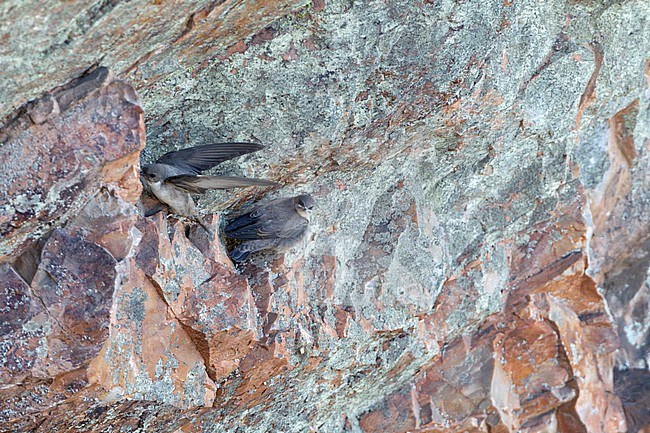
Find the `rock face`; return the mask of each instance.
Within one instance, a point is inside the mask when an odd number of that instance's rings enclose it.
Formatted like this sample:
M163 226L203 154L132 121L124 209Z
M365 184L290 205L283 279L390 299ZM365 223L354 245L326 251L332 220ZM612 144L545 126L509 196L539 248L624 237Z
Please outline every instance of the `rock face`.
M161 432L621 432L650 430L647 408L650 285L650 7L646 2L465 2L445 1L358 3L317 0L312 2L92 2L64 3L8 2L1 4L0 153L4 173L0 182L0 431ZM168 150L225 140L258 140L269 148L221 166L228 174L266 177L286 185L274 191L249 189L208 195L199 202L209 234L200 225L159 214L144 218L140 205L139 158L150 161ZM222 220L260 199L309 192L317 199L309 237L290 253L258 257L235 269L217 236Z

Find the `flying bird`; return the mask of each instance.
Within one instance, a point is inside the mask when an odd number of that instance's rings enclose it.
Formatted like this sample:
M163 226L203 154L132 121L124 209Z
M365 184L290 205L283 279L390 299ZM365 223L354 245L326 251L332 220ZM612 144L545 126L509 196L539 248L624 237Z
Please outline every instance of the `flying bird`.
M304 195L276 199L263 206L257 208L236 218L225 227L225 235L230 238L245 240L230 253L230 257L237 262L245 260L251 253L263 250L285 251L300 241L306 233L314 200L311 195Z
M193 216L195 212L195 204L190 193L201 194L213 189L224 189L253 186L272 186L278 183L262 179L205 175L201 173L227 160L262 149L263 145L252 143L219 143L203 145L166 153L158 159L155 163L142 165L141 170L141 178L146 187L156 198L170 207L173 213L183 216Z

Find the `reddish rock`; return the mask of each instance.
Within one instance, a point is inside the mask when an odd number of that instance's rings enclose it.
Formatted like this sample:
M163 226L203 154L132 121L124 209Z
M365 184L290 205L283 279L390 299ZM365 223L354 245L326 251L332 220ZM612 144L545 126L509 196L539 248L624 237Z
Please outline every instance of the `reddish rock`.
M114 399L118 397L154 399L182 407L212 406L219 384L235 370L254 344L258 335L255 308L250 290L245 279L234 272L231 266L218 261L226 257L218 241L198 226L189 227L180 222L171 223L160 213L149 219L138 217L134 227L137 234L133 254L123 264L125 279L116 291L115 309L117 313L111 320L112 333L100 356L90 365L89 376L92 382L102 386L105 398ZM209 219L211 230L216 233L220 219L216 218Z
M132 87L123 82L113 80L106 68L98 68L93 72L53 91L42 98L26 105L19 114L0 129L0 160L6 161L0 188L7 193L0 197L0 208L4 209L0 217L0 258L11 254L15 257L52 228L65 222L77 213L97 191L102 183L110 184L130 177L135 183L127 186L132 198L140 194L136 174L139 152L144 147L144 123L138 98ZM29 169L25 170L25 161L29 161Z
M133 202L139 194L137 167L139 151L143 146L144 126L137 95L129 85L112 79L105 67L93 72L53 91L44 97L29 104L1 129L5 166L3 206L5 210L2 245L5 262L1 264L6 309L1 320L3 326L0 374L7 385L3 390L2 420L9 420L38 412L71 397L88 384L86 369L89 363L99 352L108 336L110 315L116 283L119 279L119 261L130 248L123 238L130 224L101 202L113 200L132 214L136 212ZM104 225L84 224L91 216L95 222L103 219ZM33 161L33 166L25 171L24 161ZM76 221L63 229L62 224L72 219ZM114 124L115 117L123 120L118 126Z
M504 381L503 371L511 371L525 378L527 384L536 383L543 388L538 391L528 385L524 390L539 399L545 394L552 400L541 405L537 413L524 410L518 415L519 400L533 405L529 398L523 398L516 390L516 380L497 388L493 396L507 425L519 429L525 426L534 430L550 424L570 425L567 411L548 413L548 408L572 401L578 388L577 398L571 402L580 421L577 428L588 431L617 432L625 431L624 417L619 400L612 395L613 388L612 371L614 363L614 352L618 346L616 334L608 317L605 300L598 292L592 279L585 275L585 258L575 250L582 248L586 228L580 212L580 202L574 201L569 207L562 207L562 217L547 225L535 228L535 238L541 240L532 245L552 245L552 248L543 247L539 254L530 254L530 248L525 251L515 251L512 257L513 265L529 270L525 275L520 272L514 282L516 289L509 296L508 307L516 316L515 324L522 319L530 323L514 325L514 333L528 332L534 329L531 325L545 327L547 338L528 336L515 337L514 342L523 345L521 349L513 351L523 359L513 362L503 358L510 351L497 342L499 350L496 365L502 366L495 371L496 384ZM532 343L545 346L529 350L542 358L534 358L524 355ZM527 418L545 412L544 417L553 416L557 420ZM551 369L547 374L543 366L548 362ZM554 242L542 241L549 236L554 236ZM521 363L531 362L531 367ZM608 414L605 418L597 414ZM595 413L592 407L599 407ZM560 369L555 374L552 369Z
M473 335L459 338L445 345L440 355L436 357L417 375L413 381L388 396L380 405L361 417L360 421L364 432L395 431L415 431L419 432L456 431L486 431L487 424L493 427L499 423L499 417L490 400L490 389L493 367L493 354L492 343L496 334L494 323L487 323ZM401 406L406 407L404 411L396 411ZM397 424L393 424L397 419L402 420Z
M0 267L0 273L4 288L2 292L2 314L0 323L2 327L2 346L0 375L3 383L14 384L24 382L29 375L29 370L35 365L40 353L46 353L46 349L40 344L45 337L45 331L41 325L45 321L49 323L43 303L32 293L29 286L17 272L4 262Z
M590 273L608 300L609 308L617 323L622 348L617 355L619 363L633 367L647 367L647 354L650 349L650 328L643 325L648 320L650 300L650 287L645 276L650 266L650 207L646 203L647 192L650 140L639 136L635 129L639 127L640 111L639 100L634 100L609 119L606 126L605 136L609 166L599 183L587 192L589 208L593 221L593 235L590 240Z
M495 366L492 384L492 400L500 412L502 421L510 431L538 431L548 425L557 424L556 420L546 418L555 416L555 409L575 398L576 393L568 384L571 378L571 372L566 360L566 356L556 333L550 324L542 320L530 323L514 318L508 325L510 330L497 336L494 342L495 357Z
M517 239L524 237L528 243L513 242L509 262L512 278L503 311L476 330L446 344L443 336L450 332L446 319L460 303L472 300L472 286L462 279L484 266L480 260L470 260L458 276L447 279L433 313L422 317L421 332L433 340L428 346L441 348L441 354L411 382L388 396L376 407L361 417L360 425L364 431L544 431L551 425L563 432L597 431L610 432L625 432L624 415L620 402L613 394L612 370L617 339L606 312L605 300L597 291L591 278L584 274L585 260L580 250L584 248L586 227L581 212L581 201L573 199L558 206L557 217L518 234ZM606 419L595 414L608 413ZM590 410L596 404L599 411Z
M643 47L645 11L632 1L605 5L591 15L589 2L508 2L486 5L463 2L344 2L102 2L101 8L60 2L41 15L35 1L27 0L4 7L0 31L4 71L0 102L7 123L0 132L0 159L10 161L0 187L0 285L0 431L157 432L249 431L326 432L618 432L648 429L643 410L648 346L648 158L647 86L637 78L650 72ZM143 158L149 161L171 149L218 140L256 140L270 148L223 165L230 172L281 180L289 190L305 190L318 198L308 238L285 256L259 255L235 269L217 238L220 215L203 215L212 233L163 213L146 219L139 208L138 152L145 146L142 114L133 89L100 69L8 114L12 108L101 60L131 82L146 98L148 145ZM202 197L203 209L225 209L266 197L242 188L221 203Z
M216 386L208 376L203 357L186 331L177 320L150 279L131 259L123 265L128 272L125 279L115 293L115 314L111 319L111 335L98 357L91 363L88 373L90 382L101 386L105 391L100 394L107 401L123 398L154 399L182 407L210 406L214 398Z
M41 254L41 262L31 285L33 294L43 305L46 312L48 323L42 323L41 327L50 327L47 355L37 360L33 369L35 376L50 377L75 369L87 362L97 354L108 334L109 311L111 309L117 276L117 261L103 248L82 238L70 236L64 230L56 229L45 245Z
M188 332L206 360L210 376L216 381L221 381L236 369L240 361L248 352L259 335L257 327L257 313L252 295L246 279L236 274L229 260L225 264L215 260L225 257L218 240L211 236L208 242L203 241L200 245L209 249L202 251L186 235L186 227L178 222L169 228L162 214L158 214L156 220L156 231L145 233L145 237L154 237L158 239L157 254L158 263L152 274L148 275L176 318ZM214 234L218 230L219 220L214 218L211 228ZM194 240L206 234L194 234Z

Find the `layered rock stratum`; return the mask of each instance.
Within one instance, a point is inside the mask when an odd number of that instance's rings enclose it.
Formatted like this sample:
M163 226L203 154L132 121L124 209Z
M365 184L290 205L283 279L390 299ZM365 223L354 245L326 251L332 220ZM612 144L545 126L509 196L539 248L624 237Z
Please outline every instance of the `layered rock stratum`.
M305 1L45 1L9 1L0 4L0 162L0 432L491 432L649 432L650 255L650 7L646 1L397 1L393 2ZM262 142L267 149L219 166L229 174L269 178L283 187L212 193L198 200L208 232L194 222L161 213L144 218L138 166L176 148L230 140ZM287 254L257 256L235 268L218 233L225 219L261 200L304 192L314 195L317 205L306 240Z

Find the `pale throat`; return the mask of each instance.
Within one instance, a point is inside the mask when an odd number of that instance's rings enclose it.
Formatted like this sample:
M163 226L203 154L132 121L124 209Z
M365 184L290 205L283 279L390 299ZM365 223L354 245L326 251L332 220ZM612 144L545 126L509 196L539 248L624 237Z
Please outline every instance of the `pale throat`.
M297 208L296 210L299 215L304 218L308 220L310 220L310 212L306 210L301 208Z

